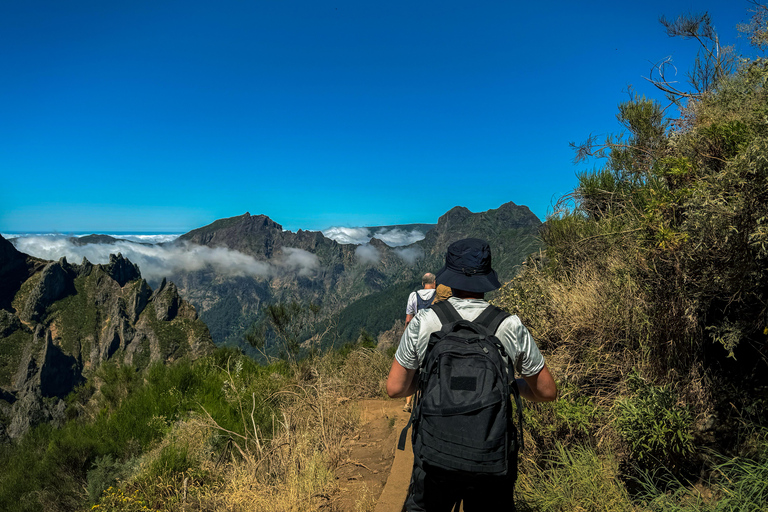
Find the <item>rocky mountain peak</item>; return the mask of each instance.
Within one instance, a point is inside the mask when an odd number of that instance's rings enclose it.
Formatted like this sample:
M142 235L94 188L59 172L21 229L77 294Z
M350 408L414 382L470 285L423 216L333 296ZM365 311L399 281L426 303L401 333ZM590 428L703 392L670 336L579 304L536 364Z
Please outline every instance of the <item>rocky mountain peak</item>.
M441 216L438 220L438 226L444 226L453 222L462 220L473 214L468 208L461 206L456 206Z
M5 268L15 264L15 262L22 261L26 259L24 255L18 251L12 243L1 236L0 237L0 275L2 275Z
M118 255L110 254L108 264L103 266L106 273L122 287L128 282L141 278L141 275L139 267L122 256L119 252Z

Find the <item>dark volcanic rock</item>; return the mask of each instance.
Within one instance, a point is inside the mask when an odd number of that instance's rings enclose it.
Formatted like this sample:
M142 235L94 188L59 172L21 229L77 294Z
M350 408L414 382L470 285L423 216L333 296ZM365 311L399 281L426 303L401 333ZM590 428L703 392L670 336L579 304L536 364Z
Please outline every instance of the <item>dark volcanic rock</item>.
M120 240L108 235L98 234L92 234L87 236L77 237L70 237L69 240L72 244L78 246L82 246L90 244L103 244L112 245Z
M264 215L252 216L248 212L242 216L219 220L207 226L194 230L179 237L178 242L187 242L214 247L225 247L264 259L270 259L276 247L282 247L281 242L283 231L281 226Z
M44 397L52 397L65 398L79 383L83 382L82 367L74 357L62 351L61 347L54 345L52 339L50 331L46 332L45 345L39 375L40 394Z
M11 303L15 295L24 281L26 281L32 274L37 266L41 265L41 261L34 258L30 258L16 249L12 243L0 236L0 309L11 310Z
M147 305L152 295L152 290L144 279L142 279L132 294L126 298L127 304L127 310L130 315L129 319L133 324L137 321L141 313Z
M215 335L216 343L242 343L244 330L262 314L263 304L285 301L319 304L328 318L372 293L382 292L395 285L417 281L424 272L436 272L443 265L445 251L450 243L466 237L484 238L491 243L495 267L502 280L513 277L521 263L529 253L538 250L541 244L536 237L541 221L526 208L510 202L488 212L474 213L464 207L455 207L442 216L435 227L426 233L425 239L407 247L393 248L378 238L372 239L364 250L354 244L339 244L320 233L300 230L296 233L282 230L282 226L263 215L252 216L247 213L241 216L219 220L181 236L176 243L191 243L239 251L269 265L269 276L257 275L230 277L208 269L190 272L179 271L169 277L179 286L180 293L194 304ZM308 261L312 256L317 260L311 271L290 263L299 260ZM401 316L402 312L391 306L392 321ZM311 255L299 253L295 249L306 251ZM408 229L399 225L388 228Z
M172 283L168 284L164 278L162 282L152 297L157 319L163 321L169 321L176 317L179 307L180 298L176 286Z
M50 330L46 330L42 325L38 325L35 331L34 340L31 346L27 347L16 377L15 388L23 393L33 392L44 397L55 397L62 398L72 391L76 385L82 381L82 368L76 359L70 355L63 352L61 348L54 344Z

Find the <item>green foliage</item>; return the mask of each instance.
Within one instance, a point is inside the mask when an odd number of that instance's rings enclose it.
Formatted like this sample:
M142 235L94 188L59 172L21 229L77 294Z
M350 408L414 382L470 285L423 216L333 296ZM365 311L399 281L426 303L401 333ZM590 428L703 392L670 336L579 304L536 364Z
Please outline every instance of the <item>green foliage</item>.
M689 407L683 404L669 386L657 386L646 382L635 373L627 381L632 394L616 402L616 412L615 429L628 445L634 458L642 464L657 463L675 466L683 458L693 452L693 438L691 430L692 418Z
M559 382L558 387L560 394L557 401L549 403L527 403L523 409L524 417L524 427L526 434L532 438L538 450L555 450L558 443L569 443L588 441L605 423L604 415L601 409L596 406L593 399L581 393L573 386Z
M642 502L647 510L654 512L722 512L765 511L768 500L768 461L764 460L760 461L736 457L736 458L717 457L719 461L710 473L710 481L706 482L706 487L702 486L692 488L662 470L644 473L639 481L641 490L638 494L638 500ZM699 491L703 487L705 492Z
M168 476L175 473L182 473L190 468L191 462L189 455L189 451L187 447L174 444L169 444L161 449L159 456L151 462L148 472L148 477L150 481L156 477Z
M352 303L339 313L337 325L338 339L343 342L357 341L361 328L375 337L380 333L391 328L397 319L404 319L407 299L410 293L420 288L420 278L405 282L399 283L389 287L382 291L370 294Z
M116 485L119 479L123 479L128 475L129 469L129 465L115 460L112 455L108 454L96 458L93 464L93 468L87 472L87 486L88 496L92 504L97 503L104 492L108 489Z
M89 358L92 340L97 339L100 333L96 303L94 294L96 275L85 277L80 277L74 280L76 292L54 303L50 308L48 314L49 320L59 321L59 331L61 335L61 346L66 352L77 356L81 354L84 359Z

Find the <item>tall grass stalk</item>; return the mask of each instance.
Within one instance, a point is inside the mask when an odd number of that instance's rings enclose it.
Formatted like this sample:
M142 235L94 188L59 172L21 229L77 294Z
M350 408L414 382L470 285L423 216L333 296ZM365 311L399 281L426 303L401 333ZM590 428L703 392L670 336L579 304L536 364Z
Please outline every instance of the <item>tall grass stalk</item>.
M640 481L642 491L636 499L644 504L647 510L654 512L768 512L768 461L761 462L742 458L734 458L717 464L711 474L710 481L705 485L684 484L671 475L645 473Z

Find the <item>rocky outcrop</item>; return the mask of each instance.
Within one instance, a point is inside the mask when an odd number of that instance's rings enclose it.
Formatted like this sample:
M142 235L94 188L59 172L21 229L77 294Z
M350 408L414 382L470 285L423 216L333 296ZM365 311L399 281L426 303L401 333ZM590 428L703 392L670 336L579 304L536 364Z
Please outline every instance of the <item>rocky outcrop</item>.
M118 255L110 254L108 264L103 266L104 269L107 274L122 287L130 281L140 279L141 275L138 265L132 263L122 256L119 252Z
M0 365L0 438L15 439L40 422L60 423L64 420L65 397L106 361L135 365L140 371L153 361L172 361L182 357L198 357L214 349L207 327L199 320L193 306L181 298L175 285L165 282L154 294L136 266L119 254L111 256L108 265L94 265L84 259L81 265L71 265L63 258L57 262L49 262L21 284L9 304L17 306L0 310L0 353L6 354Z
M33 274L47 263L19 252L12 243L0 236L0 310L10 310L12 301L23 283Z
M377 349L381 351L385 352L394 346L397 346L405 330L405 322L401 319L397 319L390 329L379 334L377 340Z
M64 257L57 262L53 262L46 265L39 277L36 284L32 289L24 302L23 308L19 315L24 322L36 322L41 320L41 316L51 304L60 299L67 293L73 290L74 273Z

